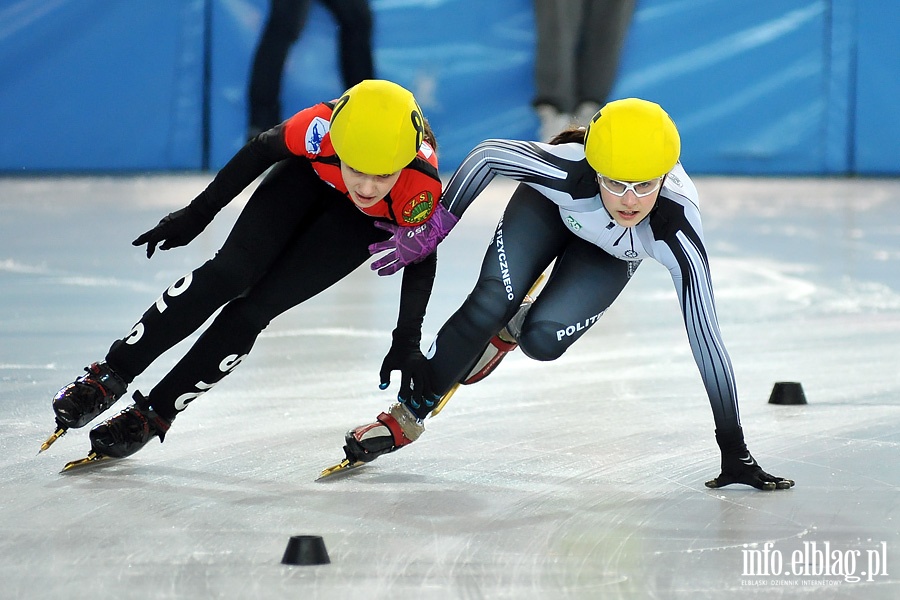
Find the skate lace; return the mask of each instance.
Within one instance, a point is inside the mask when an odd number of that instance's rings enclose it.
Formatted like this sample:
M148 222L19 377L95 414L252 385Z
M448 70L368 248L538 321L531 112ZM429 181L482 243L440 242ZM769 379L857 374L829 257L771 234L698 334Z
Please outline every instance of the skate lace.
M96 410L103 411L110 407L116 398L105 389L99 382L94 379L85 378L77 383L87 389L87 393L80 393L73 396L71 400L81 411L86 413Z
M90 393L76 395L72 400L82 411L89 412L96 410L104 411L114 404L118 398L115 393L106 386L102 381L105 378L109 378L115 376L110 373L96 372L89 367L85 367L86 375L79 378L76 383L87 388Z
M108 422L108 428L111 435L117 442L143 443L149 440L149 438L155 431L151 431L151 425L149 421L137 407L132 406L126 409Z

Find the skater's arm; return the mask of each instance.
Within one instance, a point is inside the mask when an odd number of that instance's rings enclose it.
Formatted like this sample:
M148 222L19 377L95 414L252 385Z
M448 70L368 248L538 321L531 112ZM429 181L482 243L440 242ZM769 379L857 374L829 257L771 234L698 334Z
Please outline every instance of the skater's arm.
M708 488L718 488L737 483L768 491L788 489L794 485L794 480L774 476L763 470L747 449L741 426L733 368L719 329L707 256L699 227L693 227L690 222L699 222L699 213L685 219L683 212L670 210L674 205L664 206L665 200L661 199L661 212L668 213L666 217L674 227L660 242L667 250L657 250L661 262L669 268L678 296L691 349L705 386L714 417L716 428L716 440L721 452L721 470L718 477L705 483ZM686 211L693 212L689 204ZM658 227L656 231L662 233L662 227Z
M427 306L433 287L437 265L437 253L433 252L419 263L411 264L405 267L403 273L399 311L396 331L401 331L409 334L410 340L414 335L417 346L421 339L421 330Z
M226 205L272 165L293 155L286 145L284 137L284 123L270 130L262 133L249 141L226 163L209 184L191 203L191 207L210 221Z
M391 233L391 238L369 245L369 251L373 256L384 253L372 262L371 269L383 276L391 275L409 265L421 262L434 252L439 244L450 232L459 220L439 202L442 188L436 155L429 144L422 143L417 159L403 170L400 177L390 193L391 214L394 220L376 220L374 226Z
M433 253L420 262L406 266L403 270L400 299L399 313L396 327L392 333L392 345L383 362L380 374L381 389L386 389L390 383L390 373L395 370L401 370L401 385L399 397L403 402L412 399L416 402L431 394L427 363L421 351L421 330L427 305L429 301L436 273L437 259L436 253Z
M135 246L147 245L147 258L151 258L158 244L161 251L186 245L202 232L218 212L271 165L292 155L285 144L281 125L250 140L219 172L208 186L187 206L167 215L153 228L140 235L131 243Z
M599 205L595 175L584 159L583 145L576 143L556 145L514 140L490 139L477 145L466 157L451 177L442 196L442 203L456 218L460 216L498 174L530 185L540 191L555 203L575 209L579 206L595 208Z
M698 237L693 238L680 231L669 242L672 261L666 261L676 289L690 346L706 390L716 423L716 427L722 429L732 429L740 426L736 386L732 364L720 332L706 253Z
M439 203L427 222L415 227L403 227L383 221L376 221L375 226L393 234L388 240L371 244L368 249L373 256L382 252L385 253L371 264L371 269L377 271L380 276L390 275L405 267L425 261L436 252L436 248L458 222L457 218Z
M454 227L465 210L497 174L528 183L538 189L552 201L575 210L599 206L595 177L584 159L583 146L577 143L557 146L512 140L487 140L472 150L451 178L439 204L427 222L417 227L404 229L389 223L376 223L377 227L392 232L392 238L370 245L370 254L387 253L370 265L381 275L390 275L406 265L417 262L432 252Z

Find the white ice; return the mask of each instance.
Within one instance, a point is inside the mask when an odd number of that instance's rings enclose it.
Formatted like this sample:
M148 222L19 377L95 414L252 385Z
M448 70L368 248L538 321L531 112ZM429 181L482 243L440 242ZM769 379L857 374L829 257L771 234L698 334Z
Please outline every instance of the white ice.
M627 290L588 335L558 361L538 364L515 352L486 381L460 389L418 442L345 478L313 482L320 470L340 459L344 432L385 410L398 387L379 392L377 374L396 317L399 277L379 278L363 267L331 290L276 319L238 370L179 417L163 444L153 443L131 458L82 473L58 474L63 464L88 452L87 428L71 431L41 456L36 451L53 429L52 395L124 334L165 287L212 255L228 233L244 197L228 207L193 245L147 258L129 242L168 212L185 204L209 181L206 175L10 178L0 180L0 598L248 598L535 598L720 598L726 596L894 599L900 596L900 460L900 268L900 180L698 178L721 326L735 367L748 446L767 471L797 480L793 490L764 493L740 485L712 491L702 484L719 472L711 411L690 353L668 272L655 264L643 264ZM512 185L493 183L442 246L435 290L425 325L426 342L466 297ZM281 556L292 535L322 535L332 563L318 566L283 566ZM809 404L798 407L768 404L769 393L778 381L801 382ZM184 343L158 360L131 388L147 390L185 351Z

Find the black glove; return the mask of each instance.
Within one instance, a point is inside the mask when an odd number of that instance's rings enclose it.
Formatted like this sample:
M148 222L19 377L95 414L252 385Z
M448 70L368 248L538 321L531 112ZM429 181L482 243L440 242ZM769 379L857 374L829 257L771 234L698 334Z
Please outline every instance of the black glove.
M718 477L705 483L707 488L719 488L736 483L745 484L761 490L769 491L779 489L789 489L796 483L792 480L773 476L763 470L749 452L744 441L741 427L730 430L716 430L716 439L721 451L721 472Z
M380 373L380 389L385 389L389 386L391 372L397 370L401 371L401 385L397 400L407 405L419 418L423 418L436 405L436 399L431 389L430 378L430 368L427 360L421 352L417 344L395 340L383 361Z
M164 217L154 228L142 234L131 243L135 246L140 246L147 243L147 255L148 259L152 256L159 242L163 242L159 250L165 250L186 245L199 235L210 222L211 218L204 216L194 207L190 205Z

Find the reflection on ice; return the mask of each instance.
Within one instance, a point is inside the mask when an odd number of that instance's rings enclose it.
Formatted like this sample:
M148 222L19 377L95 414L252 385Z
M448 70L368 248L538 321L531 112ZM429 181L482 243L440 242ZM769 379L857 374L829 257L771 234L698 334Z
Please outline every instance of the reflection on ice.
M240 206L230 206L193 245L147 258L130 240L201 189L203 177L0 179L4 223L0 257L0 463L5 475L0 515L0 576L4 597L130 598L381 597L410 594L425 598L706 598L750 588L779 596L787 586L815 590L820 597L895 598L899 578L890 567L854 583L845 577L785 573L763 577L744 571L746 552L768 548L786 558L814 544L842 553L892 555L900 545L895 513L900 439L900 379L896 367L900 329L900 181L698 178L721 326L737 375L743 423L752 452L772 472L797 479L797 488L771 495L738 488L707 490L702 484L719 470L712 420L666 270L645 265L596 327L558 361L540 364L514 352L488 380L460 389L419 440L342 480L313 483L321 469L340 460L344 432L385 410L398 389L378 390L378 370L395 321L399 278L378 278L363 267L331 291L273 321L239 369L177 419L165 441L99 471L60 477L59 468L88 450L87 429L72 430L38 458L36 449L52 430L51 395L102 354L172 282L216 251ZM498 181L442 245L436 288L426 318L424 344L467 294L511 185ZM309 567L280 565L285 545L293 535L322 535L332 564ZM801 381L809 404L779 407L766 402L775 381ZM134 383L144 390L175 362L178 348Z

